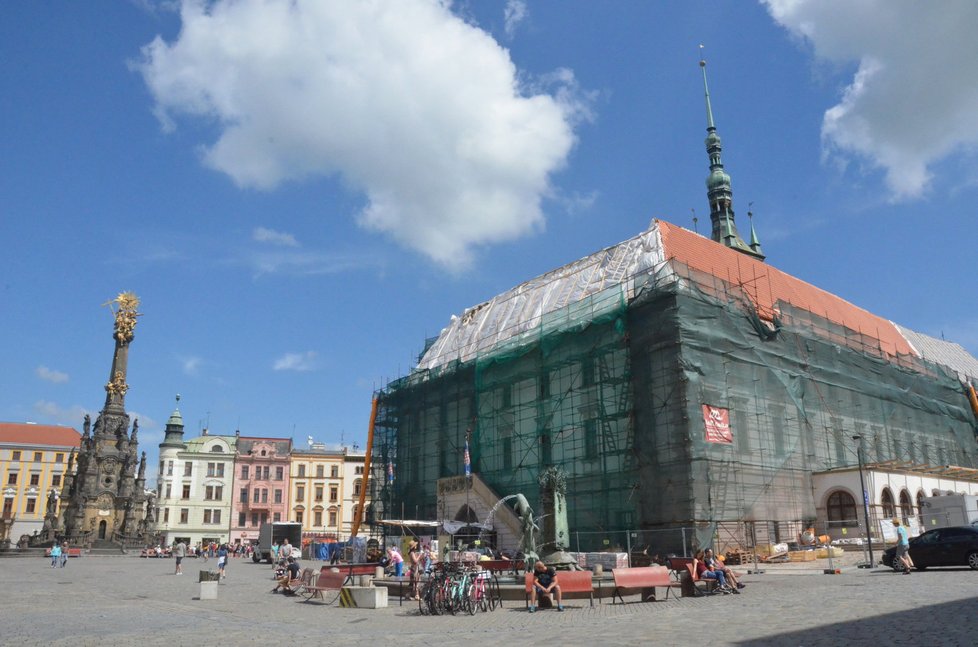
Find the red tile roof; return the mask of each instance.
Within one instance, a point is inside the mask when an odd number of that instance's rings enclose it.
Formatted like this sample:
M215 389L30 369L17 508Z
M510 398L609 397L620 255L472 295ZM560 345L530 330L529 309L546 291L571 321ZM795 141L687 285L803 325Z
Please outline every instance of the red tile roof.
M916 354L894 324L850 303L839 297L805 282L758 260L690 231L657 219L666 259L674 259L695 270L709 274L735 286L739 285L753 302L762 318L770 320L777 311L777 303L785 302L877 340L882 351L891 355Z
M0 443L8 443L35 446L46 445L64 447L79 447L81 434L73 428L62 426L20 423L6 423L0 422Z

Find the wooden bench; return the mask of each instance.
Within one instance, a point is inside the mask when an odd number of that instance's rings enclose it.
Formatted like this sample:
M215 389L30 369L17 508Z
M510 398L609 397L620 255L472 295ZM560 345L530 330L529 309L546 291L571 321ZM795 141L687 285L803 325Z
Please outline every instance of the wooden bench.
M682 573L686 572L687 565L693 564L694 558L691 557L672 557L668 559L668 567L672 573L672 575L678 583L681 579Z
M621 589L651 589L651 594L648 598L643 590L643 601L655 600L655 587L661 587L666 588L666 599L668 599L672 587L681 585L671 577L669 568L663 566L639 567L612 569L612 573L615 585L615 589L613 593L613 604L616 596L624 603L621 593Z
M712 594L718 585L718 580L712 579L711 578L703 579L699 578L694 565L692 561L686 565L686 571L689 575L690 581L694 588L700 588L695 585L700 583L704 584L705 592Z
M557 583L561 590L562 596L565 599L568 593L588 593L590 604L593 608L594 595L593 597L593 573L590 571L557 571ZM528 571L525 576L525 595L526 607L529 608L530 596L534 583L535 577L533 571Z
M348 577L352 577L352 574L347 574L342 571L324 564L315 583L303 587L302 592L306 599L306 602L310 601L313 597L317 597L327 604L334 602L339 596L340 592ZM328 591L336 593L328 601L325 595Z

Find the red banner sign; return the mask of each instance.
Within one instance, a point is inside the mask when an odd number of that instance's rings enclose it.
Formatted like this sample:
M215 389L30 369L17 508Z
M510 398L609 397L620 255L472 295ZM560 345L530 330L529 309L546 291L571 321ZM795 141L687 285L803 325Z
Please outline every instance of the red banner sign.
M702 405L705 428L705 438L707 442L714 443L733 444L733 437L729 422L729 413L728 409L713 406L704 404Z

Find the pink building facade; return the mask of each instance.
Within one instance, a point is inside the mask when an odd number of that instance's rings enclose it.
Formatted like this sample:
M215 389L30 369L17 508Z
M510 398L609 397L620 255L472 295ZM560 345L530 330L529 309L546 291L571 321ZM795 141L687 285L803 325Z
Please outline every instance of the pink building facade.
M248 544L257 541L260 525L265 522L290 521L289 504L289 477L291 441L287 439L272 438L240 437L237 443L234 474L230 538L231 543Z

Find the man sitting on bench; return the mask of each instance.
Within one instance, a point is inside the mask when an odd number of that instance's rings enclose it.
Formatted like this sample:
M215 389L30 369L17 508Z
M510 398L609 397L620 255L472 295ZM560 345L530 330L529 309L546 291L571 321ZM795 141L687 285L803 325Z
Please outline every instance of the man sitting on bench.
M536 610L538 594L541 599L541 608L548 608L552 606L550 599L552 593L556 599L558 611L564 611L561 590L557 580L557 575L555 569L549 568L541 561L537 561L534 566L534 582L530 594L530 601L529 612L533 614ZM545 599L547 604L543 605Z
M277 586L270 592L277 593L281 587L283 593L288 594L295 594L289 584L298 579L300 570L299 565L293 557L287 558L287 566L284 575L277 580Z

